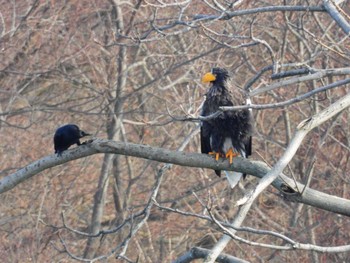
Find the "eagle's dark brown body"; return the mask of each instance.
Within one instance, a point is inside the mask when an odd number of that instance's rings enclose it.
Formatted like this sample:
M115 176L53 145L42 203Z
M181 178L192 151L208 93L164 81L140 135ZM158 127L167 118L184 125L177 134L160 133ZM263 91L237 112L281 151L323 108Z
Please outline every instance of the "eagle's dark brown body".
M201 122L201 149L202 153L217 152L223 155L232 147L233 151L246 158L251 154L252 127L251 114L250 110L246 109L247 110L229 111L224 112L216 118ZM202 109L202 116L208 116L218 111L220 106L233 106L233 99L231 93L226 87L226 81L228 78L228 74L225 69L217 68L213 68L211 73L215 76L215 80L211 82L212 85L206 95L206 99ZM220 175L220 171L215 171L217 175Z

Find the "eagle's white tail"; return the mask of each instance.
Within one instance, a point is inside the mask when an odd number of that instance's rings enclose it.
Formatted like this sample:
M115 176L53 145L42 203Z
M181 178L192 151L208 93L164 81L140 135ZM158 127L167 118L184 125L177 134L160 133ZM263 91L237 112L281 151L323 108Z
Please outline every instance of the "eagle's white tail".
M243 175L242 173L230 171L224 171L227 179L230 185L231 189L233 189L239 182Z

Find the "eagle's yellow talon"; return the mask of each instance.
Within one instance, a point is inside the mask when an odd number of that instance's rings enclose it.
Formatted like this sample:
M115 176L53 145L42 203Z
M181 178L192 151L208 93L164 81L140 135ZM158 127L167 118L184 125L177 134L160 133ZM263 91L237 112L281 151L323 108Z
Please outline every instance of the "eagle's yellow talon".
M233 162L233 158L238 156L239 155L238 153L233 151L231 147L227 152L225 156L227 158L229 158L229 163L232 164Z
M220 153L218 152L211 152L207 153L210 155L215 155L215 160L218 161L220 156Z

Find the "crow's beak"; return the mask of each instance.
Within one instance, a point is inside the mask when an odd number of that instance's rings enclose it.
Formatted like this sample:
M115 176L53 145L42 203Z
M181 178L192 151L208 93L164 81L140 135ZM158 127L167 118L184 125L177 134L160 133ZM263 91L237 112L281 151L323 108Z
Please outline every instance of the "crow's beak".
M90 136L92 135L83 131L81 131L81 137Z

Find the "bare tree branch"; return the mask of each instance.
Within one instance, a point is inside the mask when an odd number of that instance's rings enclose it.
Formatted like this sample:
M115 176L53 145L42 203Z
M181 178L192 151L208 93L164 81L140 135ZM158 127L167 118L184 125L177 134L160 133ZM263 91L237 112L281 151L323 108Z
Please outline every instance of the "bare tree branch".
M175 151L143 145L99 139L96 139L92 142L63 152L62 156L51 155L34 162L10 175L5 177L0 180L0 194L10 190L18 184L47 169L67 162L94 154L103 153L119 154L148 159L160 162L171 163L184 166L206 168L220 170L232 170L245 173L262 178L271 170L266 164L258 161L254 161L239 157L234 158L232 166L227 160L221 160L217 161L208 155ZM306 187L302 195L298 194L298 189L304 189L305 185L297 183L295 186L295 181L280 173L280 178L276 178L272 185L281 192L286 199L295 202L300 202L326 210L345 215L350 217L350 200L330 195Z
M290 143L282 156L270 171L261 179L259 183L253 191L247 195L244 201L232 223L232 227L239 227L243 222L254 201L260 194L267 187L283 172L283 170L288 164L294 156L300 145L307 134L313 129L350 106L350 93L349 93L322 111L310 118L303 121L298 125L297 130ZM217 257L223 250L231 239L229 235L224 235L216 244L210 254L206 257L205 262L208 263L213 263ZM234 234L236 231L233 231Z
M172 263L188 263L195 259L202 259L206 257L209 254L210 250L202 248L197 247L193 247L188 252L181 256ZM233 256L225 254L220 254L216 260L217 262L222 263L248 263L248 261L243 260Z
M229 236L233 239L253 246L257 246L274 249L281 250L293 250L295 249L308 250L320 252L337 253L342 252L346 252L350 251L350 245L336 246L317 246L319 245L301 243L293 240L289 238L284 237L284 240L288 243L285 245L278 245L258 242L254 242L240 237L234 234L230 229L226 227L214 217L210 210L211 209L206 208L211 217L215 224L219 226L219 227L225 234Z
M338 69L324 69L320 70L308 69L313 73L308 75L299 77L291 78L290 79L274 83L270 85L265 86L261 88L253 90L254 91L250 92L250 96L255 96L268 91L278 88L286 86L289 86L293 84L297 84L306 81L320 79L327 76L345 75L349 75L350 73L350 68L340 68Z
M326 85L320 88L315 89L311 91L295 97L291 99L281 102L266 104L257 105L255 104L236 106L230 106L220 107L220 109L224 111L237 110L249 108L256 109L266 109L280 107L288 106L306 99L318 93L334 88L350 83L350 78L334 82L328 85ZM304 77L299 77L302 78Z
M350 33L350 25L342 15L338 11L334 3L330 0L323 0L323 5L325 8L327 12L337 23L348 36Z
M199 21L204 21L216 19L221 19L225 20L238 16L260 13L268 12L285 11L291 11L306 12L310 11L311 12L324 12L325 10L323 7L319 6L268 6L266 7L262 7L244 10L240 10L229 12L225 12L225 16L219 15L197 15L196 14L195 19Z

